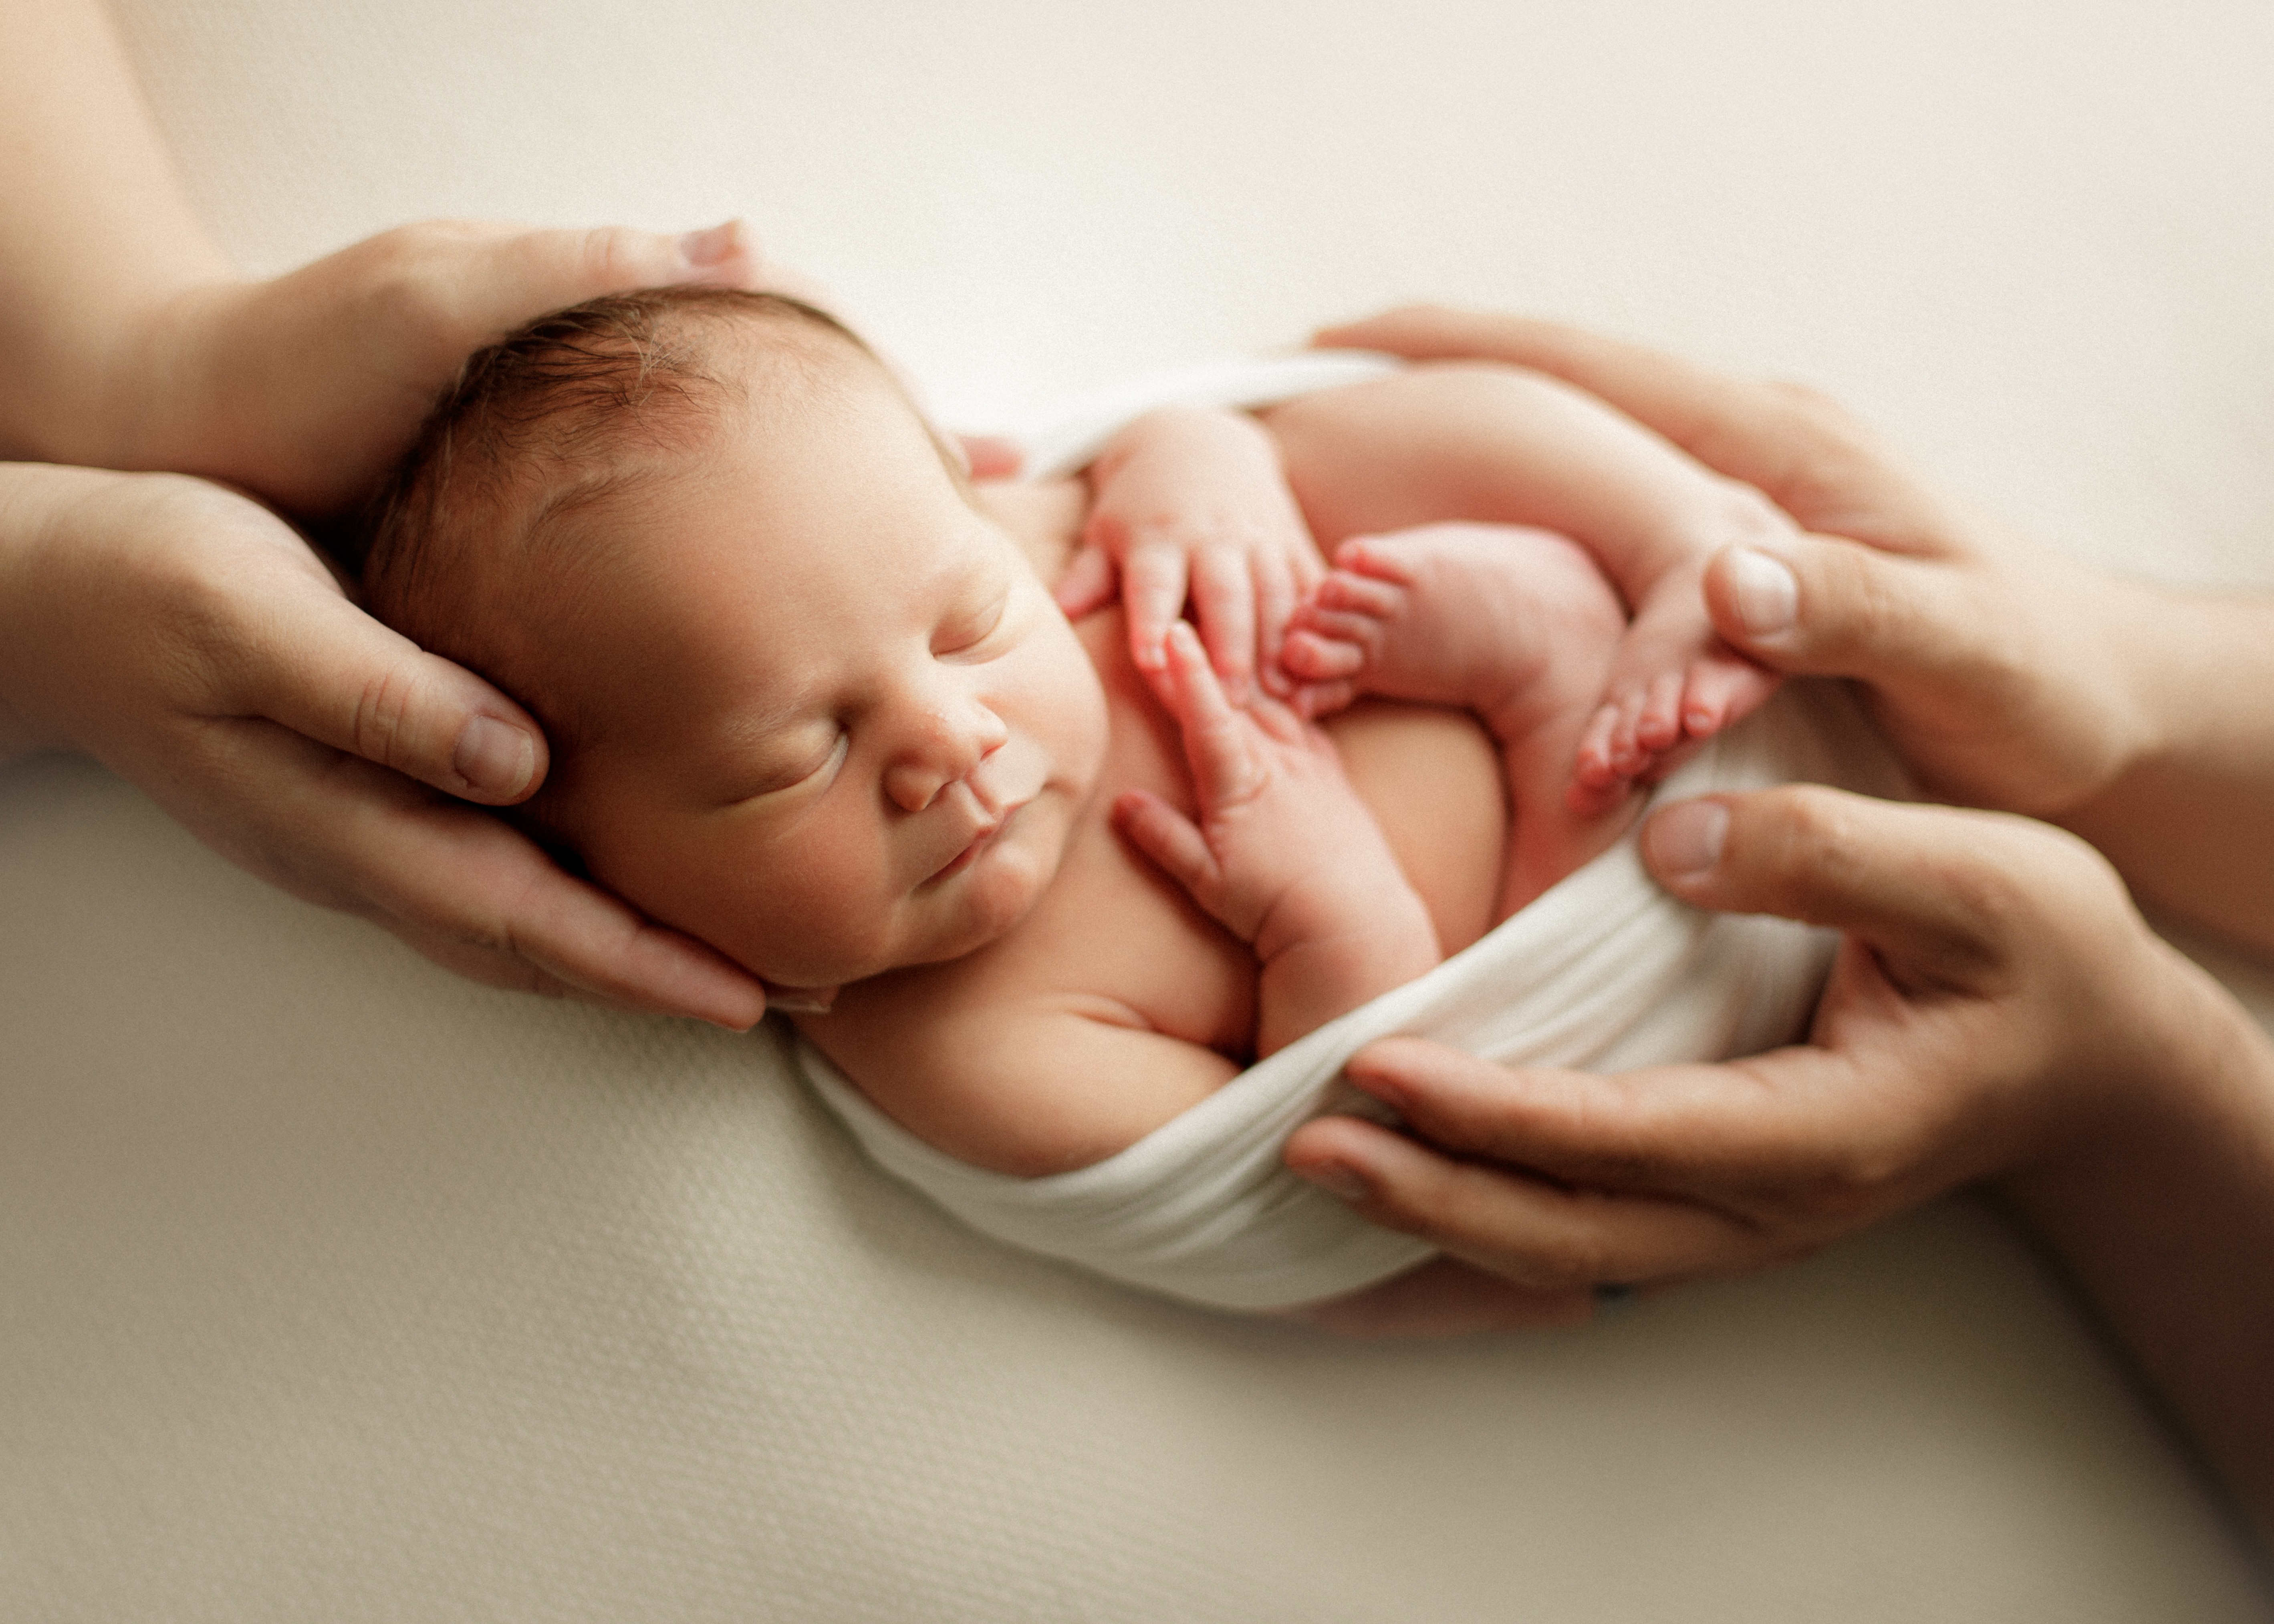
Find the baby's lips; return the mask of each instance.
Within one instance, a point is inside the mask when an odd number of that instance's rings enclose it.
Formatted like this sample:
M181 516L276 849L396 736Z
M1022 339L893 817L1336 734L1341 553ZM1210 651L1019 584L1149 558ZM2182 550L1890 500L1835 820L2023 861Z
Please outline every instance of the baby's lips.
M835 986L818 988L780 988L769 984L764 987L768 1011L787 1013L821 1015L830 1011L840 989Z

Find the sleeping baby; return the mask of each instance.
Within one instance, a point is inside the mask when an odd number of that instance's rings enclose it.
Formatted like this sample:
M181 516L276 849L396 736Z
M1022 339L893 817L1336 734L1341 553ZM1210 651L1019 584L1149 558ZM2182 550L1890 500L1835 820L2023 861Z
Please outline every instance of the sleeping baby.
M513 693L547 730L553 765L523 816L601 883L787 990L842 989L827 1011L794 1018L847 1109L975 1181L1048 1189L1133 1160L1246 1069L1428 973L1616 846L1640 807L1630 788L1762 702L1769 680L1713 643L1696 582L1713 551L1786 525L1768 504L1564 386L1497 365L1421 365L1249 413L1171 405L1128 423L1081 481L974 488L871 351L820 312L772 296L684 289L596 301L538 322L472 360L394 484L365 572L367 599L381 619ZM1050 595L1078 539L1158 534L1171 515L1179 533L1239 532L1264 548L1321 548L1333 565L1288 620L1266 692L1226 686L1187 624L1134 648L1118 607L1069 623ZM1309 1287L1289 1286L1236 1304L1285 1307Z

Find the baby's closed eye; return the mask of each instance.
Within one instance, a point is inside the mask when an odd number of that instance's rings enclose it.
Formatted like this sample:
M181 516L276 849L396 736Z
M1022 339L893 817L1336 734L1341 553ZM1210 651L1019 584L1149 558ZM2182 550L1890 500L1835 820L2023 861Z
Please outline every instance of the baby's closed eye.
M1006 583L987 591L973 594L944 618L932 640L933 656L944 659L990 658L998 651L998 634L1009 628L1011 596Z
M826 786L847 756L851 734L844 726L830 721L772 741L751 759L722 774L723 791L719 798L720 805L737 807L774 798L787 801Z

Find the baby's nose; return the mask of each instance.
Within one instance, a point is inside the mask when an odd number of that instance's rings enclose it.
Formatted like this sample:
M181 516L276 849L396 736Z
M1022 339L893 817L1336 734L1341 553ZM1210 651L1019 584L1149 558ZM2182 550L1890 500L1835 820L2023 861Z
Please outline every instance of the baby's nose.
M967 702L950 706L927 706L912 719L908 735L898 756L885 772L886 791L895 805L908 812L921 811L932 803L945 788L967 776L1008 739L1007 726L987 706Z

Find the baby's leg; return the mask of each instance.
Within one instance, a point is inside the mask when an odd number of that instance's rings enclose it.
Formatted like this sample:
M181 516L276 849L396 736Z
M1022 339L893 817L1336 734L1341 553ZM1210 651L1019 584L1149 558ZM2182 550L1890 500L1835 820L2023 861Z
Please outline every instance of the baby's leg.
M1621 793L1685 740L1708 736L1757 705L1773 688L1774 680L1720 642L1710 628L1700 588L1706 562L1724 545L1790 532L1789 521L1756 492L1727 480L1592 397L1540 375L1489 363L1424 365L1389 379L1293 401L1268 415L1306 520L1327 552L1348 536L1454 519L1536 526L1574 538L1595 555L1634 612L1577 752L1577 782L1599 795Z
M1291 620L1282 658L1291 673L1312 686L1299 694L1312 710L1336 709L1360 693L1467 708L1481 717L1498 743L1513 816L1495 923L1611 845L1630 819L1602 816L1607 804L1567 793L1570 764L1597 703L1626 624L1623 608L1593 560L1570 540L1544 530L1468 523L1442 523L1390 534L1344 539L1335 553L1336 568Z

